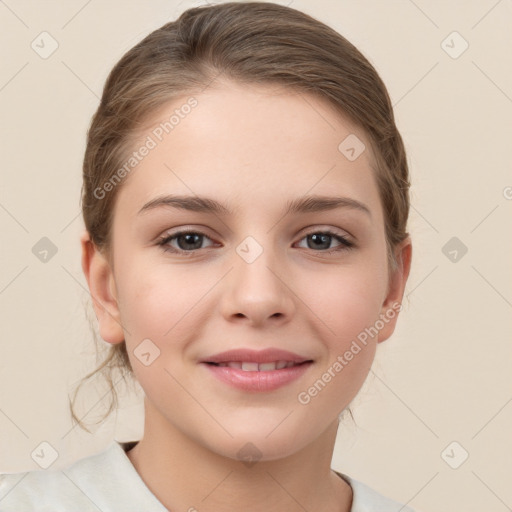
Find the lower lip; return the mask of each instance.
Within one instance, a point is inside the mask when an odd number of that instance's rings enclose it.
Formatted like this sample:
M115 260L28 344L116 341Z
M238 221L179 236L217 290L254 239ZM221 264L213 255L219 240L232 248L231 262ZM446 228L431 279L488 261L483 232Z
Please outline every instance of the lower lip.
M211 364L201 363L216 377L222 381L238 389L254 392L263 392L272 391L281 387L301 377L309 368L313 363L307 362L302 364L277 370L263 371L245 371L236 368L215 366Z

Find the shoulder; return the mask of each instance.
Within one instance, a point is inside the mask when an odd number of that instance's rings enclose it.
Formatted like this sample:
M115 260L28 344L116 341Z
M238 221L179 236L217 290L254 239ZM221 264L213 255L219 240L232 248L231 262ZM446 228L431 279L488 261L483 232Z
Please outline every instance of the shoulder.
M408 506L393 500L381 494L377 491L364 483L345 474L336 471L334 472L350 484L353 492L353 499L351 512L420 512L414 510Z
M0 473L0 512L32 512L50 509L54 512L65 512L75 510L83 512L109 512L115 510L133 511L135 507L144 505L146 510L153 512L161 512L166 511L150 491L143 484L124 451L122 443L114 441L106 448L100 452L79 460L62 470L35 470L22 473Z

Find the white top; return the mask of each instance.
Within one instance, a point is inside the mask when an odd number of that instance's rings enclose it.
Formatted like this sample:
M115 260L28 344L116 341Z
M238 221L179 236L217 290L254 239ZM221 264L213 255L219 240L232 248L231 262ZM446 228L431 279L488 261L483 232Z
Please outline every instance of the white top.
M70 512L112 512L116 511L129 512L168 512L144 483L132 464L126 453L136 442L124 442L113 441L106 449L99 453L81 459L61 470L34 470L22 473L0 473L0 512ZM412 509L385 497L361 482L353 479L344 474L335 472L349 484L353 491L353 501L351 512L414 512ZM202 509L198 503L198 510Z

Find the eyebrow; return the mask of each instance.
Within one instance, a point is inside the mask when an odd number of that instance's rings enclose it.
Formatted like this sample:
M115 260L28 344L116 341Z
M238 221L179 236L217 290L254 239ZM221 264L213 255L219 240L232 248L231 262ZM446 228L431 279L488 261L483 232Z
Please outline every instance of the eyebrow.
M228 207L217 201L208 197L196 196L170 195L166 195L153 199L148 202L139 210L138 214L161 207L168 207L196 212L207 213L212 213L220 215L233 215L233 213ZM365 204L359 201L348 197L328 196L312 195L287 201L285 208L284 215L296 213L308 213L324 211L340 208L345 208L363 212L371 217L371 211Z

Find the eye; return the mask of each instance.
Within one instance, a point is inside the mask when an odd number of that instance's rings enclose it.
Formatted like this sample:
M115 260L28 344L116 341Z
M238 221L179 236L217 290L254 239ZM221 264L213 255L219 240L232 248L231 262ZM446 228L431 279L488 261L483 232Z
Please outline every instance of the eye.
M329 250L315 251L316 252L321 252L329 254L349 249L354 248L354 243L344 236L327 230L328 231L317 231L307 234L302 240L308 240L307 248L320 249L327 249ZM338 241L339 245L333 248L329 249L330 245L333 240Z
M159 239L157 244L165 251L179 254L187 256L191 256L200 249L203 249L202 244L205 239L211 240L212 239L200 231L187 230L183 230L172 234L166 235ZM303 237L301 240L307 240L308 249L314 249L314 252L320 252L329 254L349 249L355 247L354 243L342 235L326 230L328 231L318 231L312 232ZM333 248L329 248L334 240L340 244ZM177 247L172 244L176 242ZM323 249L319 251L316 249Z
M180 231L170 235L167 235L159 239L158 245L162 247L164 251L183 254L187 256L192 255L197 250L203 248L202 243L205 238L211 240L207 235L199 231L186 230ZM176 241L178 248L174 247L170 242Z

